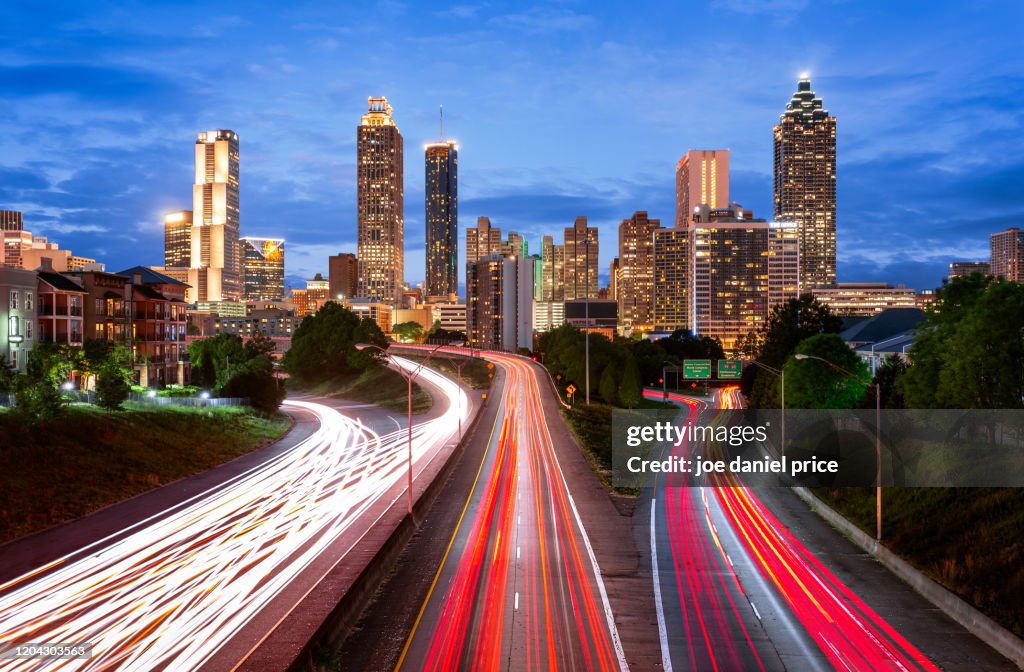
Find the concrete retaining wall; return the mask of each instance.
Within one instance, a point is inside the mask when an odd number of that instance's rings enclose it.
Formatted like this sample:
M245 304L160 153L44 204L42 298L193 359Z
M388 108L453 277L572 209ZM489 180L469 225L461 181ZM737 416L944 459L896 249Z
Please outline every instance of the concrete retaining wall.
M846 535L856 545L878 559L884 566L970 632L1024 670L1024 641L933 580L888 549L819 499L806 488L796 487L792 489L823 518Z

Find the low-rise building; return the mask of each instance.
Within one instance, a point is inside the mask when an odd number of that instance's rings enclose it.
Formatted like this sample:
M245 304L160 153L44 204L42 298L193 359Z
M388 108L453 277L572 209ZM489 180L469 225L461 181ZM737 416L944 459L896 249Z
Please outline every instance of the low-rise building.
M36 293L38 289L38 280L35 272L13 267L0 267L0 354L9 366L19 373L24 373L29 352L36 341L35 335L36 311Z
M84 343L83 314L86 291L82 286L70 278L52 271L40 271L37 275L38 280L37 298L38 342L58 343L77 347Z
M588 330L592 334L601 334L611 340L615 338L618 322L618 301L607 299L577 299L566 301L564 305L564 322L582 330Z
M914 289L907 288L901 284L895 287L887 283L856 282L852 283L839 283L833 288L814 288L809 291L820 302L829 306L833 313L840 316L870 316L892 308L914 308L916 304L916 294Z
M370 319L376 322L382 333L387 334L391 332L393 322L392 317L393 309L390 304L369 299L363 298L355 298L344 301L343 305L362 319Z

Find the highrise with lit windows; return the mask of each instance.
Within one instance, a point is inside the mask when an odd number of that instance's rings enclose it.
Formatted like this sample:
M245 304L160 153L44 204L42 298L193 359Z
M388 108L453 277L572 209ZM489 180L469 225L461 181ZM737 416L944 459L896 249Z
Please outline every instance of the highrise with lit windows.
M246 237L242 238L245 296L246 301L278 301L284 298L285 241L281 239Z
M241 249L239 238L239 137L232 130L213 130L199 133L195 145L195 173L188 282L193 287L197 301L240 300L243 293Z
M676 227L687 227L692 221L693 208L705 204L713 208L726 208L729 204L729 162L730 150L689 150L678 162L676 170Z
M804 289L835 287L836 280L836 118L825 109L822 100L812 91L809 77L802 76L798 87L774 129L774 218L778 221L795 222L799 227L801 264L801 282Z
M456 301L458 293L458 194L457 185L458 163L458 148L454 140L442 141L428 144L425 149L425 211L426 233L426 273L425 290L428 301Z
M362 115L357 131L357 187L358 193L357 216L358 293L360 297L395 305L400 299L404 275L404 227L403 138L394 119L392 108L385 97L369 97L367 112Z

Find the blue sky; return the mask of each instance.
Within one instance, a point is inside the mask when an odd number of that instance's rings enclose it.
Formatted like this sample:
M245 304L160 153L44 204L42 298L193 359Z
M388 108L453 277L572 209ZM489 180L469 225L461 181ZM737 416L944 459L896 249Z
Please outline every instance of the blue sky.
M444 104L446 134L460 143L460 224L463 231L484 214L504 230L522 231L535 249L544 233L559 235L577 214L600 226L602 271L616 254L618 221L641 209L670 226L674 213L674 165L687 148L731 148L732 198L762 216L771 217L772 128L804 70L838 122L839 280L902 282L918 288L937 286L950 259L986 259L990 232L1024 224L1024 52L1019 48L1024 2L891 2L807 0L686 0L658 3L428 3L114 2L10 3L0 33L0 208L25 210L26 227L112 268L162 263L162 212L191 207L192 149L196 131L230 127L241 136L241 233L287 238L287 273L293 282L325 269L327 254L355 250L355 127L370 95L387 95L405 139L406 278L415 282L423 279L423 143L436 137L438 105Z

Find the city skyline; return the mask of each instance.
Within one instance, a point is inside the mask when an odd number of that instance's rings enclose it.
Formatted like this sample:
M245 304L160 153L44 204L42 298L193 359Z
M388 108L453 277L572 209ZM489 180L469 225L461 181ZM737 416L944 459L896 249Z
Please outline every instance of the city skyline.
M839 280L900 282L922 289L938 285L953 259L986 259L989 235L1021 216L1017 138L1019 57L1000 43L985 51L965 49L953 65L936 55L981 35L983 25L949 3L925 18L876 4L838 9L791 3L729 1L686 8L709 27L742 28L746 53L771 45L776 57L770 66L716 53L682 67L671 52L679 35L657 27L642 52L627 46L640 25L650 28L651 11L598 7L513 10L463 7L441 16L417 8L381 7L364 19L381 25L347 41L344 12L315 21L309 9L293 9L268 22L230 3L185 40L188 11L159 6L129 15L116 9L67 7L52 39L32 30L42 19L30 10L13 9L6 30L10 52L0 68L0 80L12 102L0 182L0 208L25 210L25 228L116 267L161 263L164 213L188 209L189 137L206 128L232 128L246 140L241 202L244 234L289 239L289 284L326 270L326 256L355 249L355 150L349 124L371 95L386 95L401 115L403 132L413 148L436 136L436 105L445 103L449 126L463 149L462 229L483 214L504 230L521 232L532 248L582 215L610 241L619 222L638 209L669 223L674 215L674 166L687 150L714 147L731 149L731 197L760 217L771 217L771 130L804 69L841 124L838 136ZM414 285L424 278L423 166L414 152L405 162L406 279ZM418 62L447 29L467 39L430 77ZM536 63L569 55L552 35L575 38L564 73L545 73ZM384 30L396 31L388 52L367 57L366 44ZM284 32L259 51L242 46L274 25ZM731 101L681 106L717 89L736 92ZM220 81L216 69L229 63L242 65L236 81ZM511 37L538 49L519 66ZM326 70L348 61L365 65L324 79ZM603 245L598 266L603 279L615 250ZM223 51L192 53L220 38L230 43ZM638 100L649 103L648 122L636 126ZM491 53L481 50L491 32L504 38ZM507 84L495 88L482 71L503 73ZM913 20L915 39L893 44ZM1020 9L1003 7L1002 23L1015 21ZM70 66L85 52L96 53L89 66ZM594 93L590 73L612 82ZM137 135L133 146L121 148L124 133ZM667 25L683 10L664 8ZM841 17L845 31L822 28ZM885 43L885 55L870 52Z

